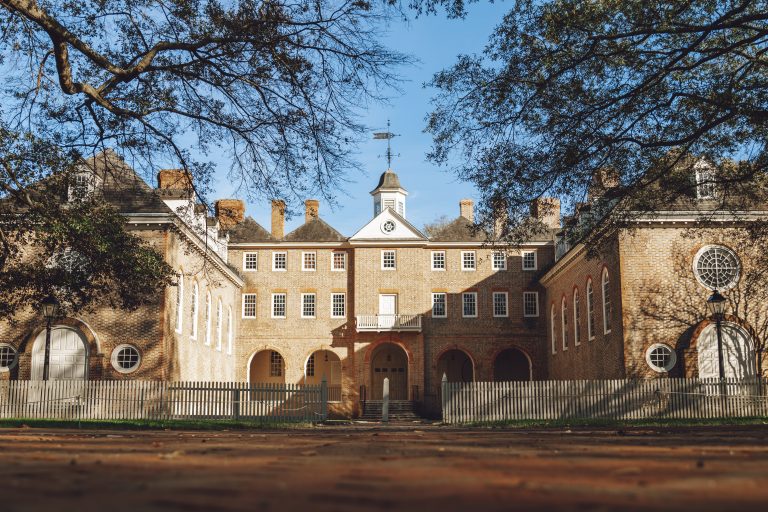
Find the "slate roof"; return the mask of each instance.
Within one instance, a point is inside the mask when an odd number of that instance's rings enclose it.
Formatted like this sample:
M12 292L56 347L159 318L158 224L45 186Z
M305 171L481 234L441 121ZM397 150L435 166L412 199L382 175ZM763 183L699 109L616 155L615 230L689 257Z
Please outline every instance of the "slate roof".
M229 241L232 243L243 243L256 242L275 241L275 240L268 231L255 221L252 217L248 216L244 220L229 231Z
M480 230L473 229L473 224L463 216L460 216L448 224L430 239L431 241L446 242L484 242L488 241L488 237L486 233Z
M289 242L341 242L347 240L344 236L320 218L315 218L312 220L302 225L286 235L282 240Z
M377 187L370 193L373 193L380 189L395 189L402 188L398 178L397 174L390 169L381 174Z

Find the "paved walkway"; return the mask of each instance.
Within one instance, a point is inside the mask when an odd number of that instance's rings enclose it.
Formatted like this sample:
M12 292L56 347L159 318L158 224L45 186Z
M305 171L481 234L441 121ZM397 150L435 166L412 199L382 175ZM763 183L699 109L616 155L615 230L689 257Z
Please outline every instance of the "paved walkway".
M293 431L174 432L170 431L120 432L35 429L0 429L0 468L2 511L9 512L38 510L131 512L163 510L334 511L371 510L424 511L649 510L733 510L747 507L761 510L768 501L768 431L765 427L598 430L472 430L425 425L378 426L370 423L344 427L325 427Z

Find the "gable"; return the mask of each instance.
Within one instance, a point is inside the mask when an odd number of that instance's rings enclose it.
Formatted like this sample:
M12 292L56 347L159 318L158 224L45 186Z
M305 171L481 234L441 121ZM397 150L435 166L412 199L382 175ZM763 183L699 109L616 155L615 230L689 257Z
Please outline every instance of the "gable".
M350 242L359 241L427 241L426 236L404 218L389 208L387 208L369 222L350 238ZM392 225L391 231L386 230Z

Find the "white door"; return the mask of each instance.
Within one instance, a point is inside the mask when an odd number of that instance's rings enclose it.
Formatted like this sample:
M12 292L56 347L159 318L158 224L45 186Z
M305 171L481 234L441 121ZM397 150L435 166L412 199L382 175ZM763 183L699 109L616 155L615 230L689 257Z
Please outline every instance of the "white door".
M83 337L77 330L67 327L52 327L51 336L49 366L49 380L85 380L87 376L87 346ZM37 337L33 346L32 363L32 380L42 380L45 355L45 341L46 333L44 329Z
M379 327L386 328L392 328L395 324L397 309L397 295L391 294L380 294L379 303L379 314L378 319L379 323Z
M723 347L724 373L726 378L742 378L755 376L755 359L752 340L748 333L735 324L729 323L722 323L722 341ZM717 342L717 332L715 324L711 324L702 331L697 343L699 378L719 378L719 364Z

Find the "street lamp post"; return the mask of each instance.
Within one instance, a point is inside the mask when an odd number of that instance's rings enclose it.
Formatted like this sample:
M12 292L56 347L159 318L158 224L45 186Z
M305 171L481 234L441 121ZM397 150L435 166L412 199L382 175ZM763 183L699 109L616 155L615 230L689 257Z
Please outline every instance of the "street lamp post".
M716 324L719 369L719 376L722 381L725 377L722 338L722 323L727 299L721 294L717 290L713 290L712 294L707 300L707 305L715 319Z
M43 373L43 380L45 381L49 380L50 345L51 339L51 324L53 319L58 315L59 303L53 296L49 296L44 298L41 304L42 313L46 321L46 336Z

